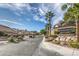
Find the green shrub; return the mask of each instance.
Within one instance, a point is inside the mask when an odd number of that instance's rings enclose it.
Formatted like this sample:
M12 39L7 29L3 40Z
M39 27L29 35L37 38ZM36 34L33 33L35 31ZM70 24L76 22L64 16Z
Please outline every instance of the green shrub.
M60 32L57 30L54 31L55 34L59 34Z
M14 40L14 43L19 43L19 40L16 38L12 39Z
M17 38L13 37L9 37L8 40L9 42L18 43L19 42Z
M9 37L8 40L10 42L14 42L13 38L11 37Z
M17 37L19 41L24 41L23 38L23 36L19 36Z
M55 38L59 36L56 35L51 35L51 37Z
M0 31L0 36L4 36L6 34L4 32Z
M69 42L69 46L75 48L79 48L79 42L71 40Z
M46 31L47 30L44 29L40 30L40 33L46 35Z
M60 44L60 41L58 40L53 40L53 43L58 44Z

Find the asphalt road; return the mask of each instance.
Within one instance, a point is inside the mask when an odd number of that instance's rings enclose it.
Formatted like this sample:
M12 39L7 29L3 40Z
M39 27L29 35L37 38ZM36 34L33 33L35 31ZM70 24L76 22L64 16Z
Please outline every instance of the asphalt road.
M55 55L59 56L61 54L59 54L54 51L52 52L42 47L41 48L41 43L43 38L41 37L37 37L35 38L30 38L28 39L27 37L28 40L20 42L21 43L15 43L17 44L13 43L10 43L5 45L1 45L0 48L0 56L57 56Z

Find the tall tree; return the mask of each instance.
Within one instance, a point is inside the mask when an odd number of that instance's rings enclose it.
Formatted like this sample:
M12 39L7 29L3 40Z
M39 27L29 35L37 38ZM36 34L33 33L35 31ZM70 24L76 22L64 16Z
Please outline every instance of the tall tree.
M79 3L75 3L77 4L73 4L73 6L69 7L67 11L64 16L64 20L75 20L76 22L76 35L78 43L79 41Z
M40 33L46 35L46 31L47 30L44 29L40 30Z
M46 36L48 36L48 33L49 29L48 31L49 25L50 24L46 24L45 27L46 32Z
M51 21L53 16L54 18L54 12L53 14L50 10L49 12L47 12L45 16L47 21L48 21L48 36L51 36Z

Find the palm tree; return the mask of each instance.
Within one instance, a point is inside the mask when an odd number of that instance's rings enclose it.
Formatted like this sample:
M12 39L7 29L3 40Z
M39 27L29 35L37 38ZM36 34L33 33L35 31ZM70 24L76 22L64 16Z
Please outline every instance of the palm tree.
M53 16L54 18L54 12L53 14L50 10L49 12L47 12L45 16L47 21L48 21L48 26L47 24L48 28L48 36L51 36L51 20Z
M75 20L76 22L76 35L78 43L79 41L79 4L77 3L78 4L73 4L73 6L68 8L68 9L64 16L64 20Z
M67 4L63 4L65 5L62 5L61 9L63 10L63 11L67 9Z
M48 31L49 25L50 24L46 24L45 27L46 32L46 36L48 36L48 33L49 29Z

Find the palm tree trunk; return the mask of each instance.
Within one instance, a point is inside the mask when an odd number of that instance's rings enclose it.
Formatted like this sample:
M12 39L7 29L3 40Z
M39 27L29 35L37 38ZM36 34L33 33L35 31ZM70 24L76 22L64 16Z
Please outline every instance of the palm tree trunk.
M76 21L76 34L77 40L79 43L79 21L77 19Z
M49 36L51 36L51 20L49 20Z
M51 35L51 19L50 21L50 37Z
M45 27L46 32L46 36L48 36L48 24L46 24Z

